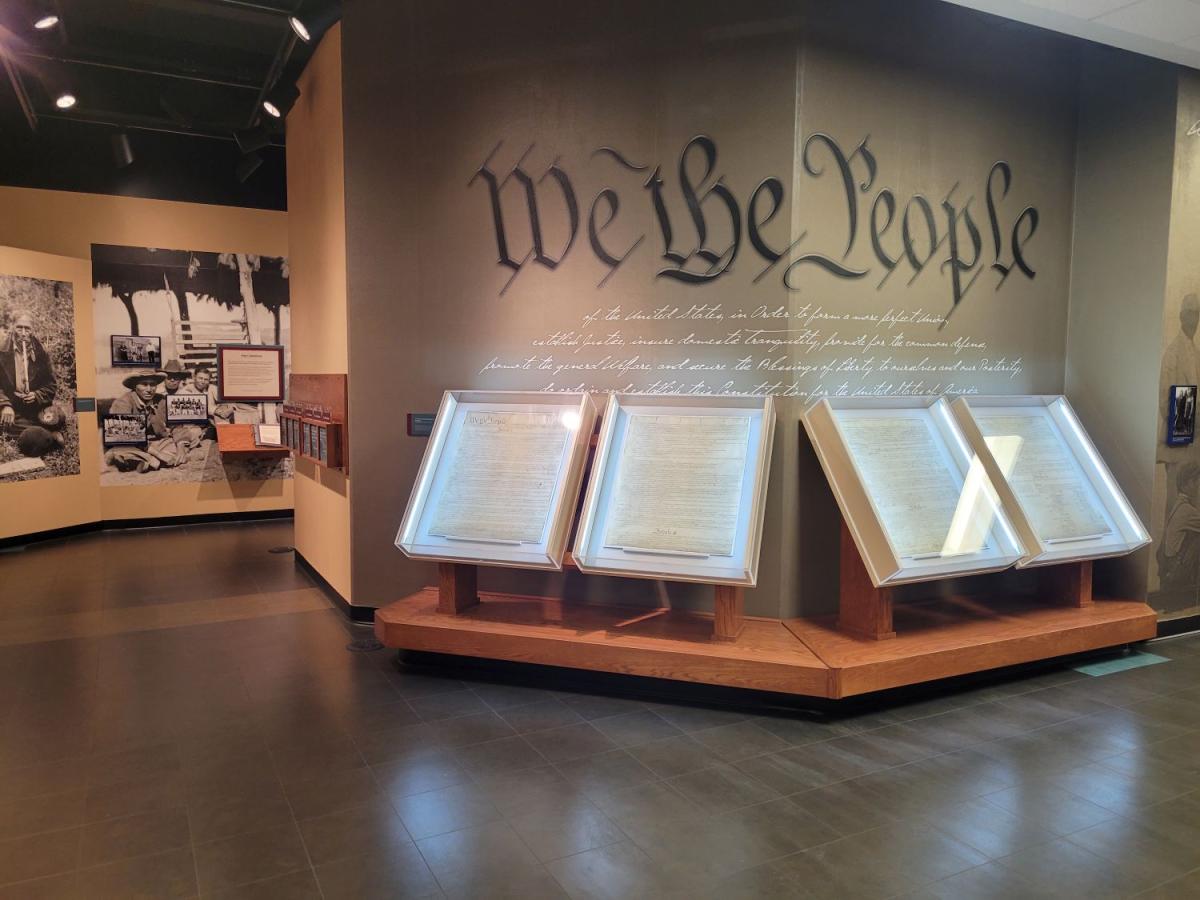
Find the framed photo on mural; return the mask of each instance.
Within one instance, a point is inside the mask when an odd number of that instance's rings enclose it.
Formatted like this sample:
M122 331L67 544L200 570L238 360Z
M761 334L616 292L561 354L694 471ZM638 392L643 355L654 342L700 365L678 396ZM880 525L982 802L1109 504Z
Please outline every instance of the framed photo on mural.
M148 429L146 416L141 414L107 414L102 417L102 439L105 447L128 446L146 447L148 443Z
M206 424L209 419L208 398L207 394L189 394L177 393L165 395L165 417L167 425L192 424Z
M162 363L161 336L120 335L115 334L110 336L111 346L111 363L113 367L132 367L157 369L161 368Z
M1169 407L1166 443L1171 446L1180 446L1190 444L1194 441L1197 394L1197 385L1172 385L1169 390Z
M285 372L284 347L280 345L217 345L218 393L221 402L282 402L285 394Z

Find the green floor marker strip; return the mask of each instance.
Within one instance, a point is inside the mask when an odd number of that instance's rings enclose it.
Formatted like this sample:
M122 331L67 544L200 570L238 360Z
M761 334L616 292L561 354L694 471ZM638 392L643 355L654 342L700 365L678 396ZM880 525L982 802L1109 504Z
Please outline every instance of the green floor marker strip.
M1169 662L1168 658L1151 653L1134 651L1116 658L1074 667L1075 671L1091 676L1101 676L1136 668L1162 663Z

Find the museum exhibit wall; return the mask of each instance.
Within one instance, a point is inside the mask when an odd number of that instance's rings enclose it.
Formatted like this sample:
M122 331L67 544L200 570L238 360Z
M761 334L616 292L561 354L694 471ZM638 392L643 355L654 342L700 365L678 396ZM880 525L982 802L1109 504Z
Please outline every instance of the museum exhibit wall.
M87 261L91 272L92 245L109 245L123 248L185 250L206 254L231 254L235 265L241 256L243 265L250 256L286 257L288 247L287 214L280 212L101 195L7 187L0 187L0 244ZM100 520L136 519L290 509L293 503L291 478L229 480L221 477L206 481L98 487ZM76 332L76 340L88 342L87 359L95 362L103 376L109 362L92 351L99 339L92 322L93 292L90 283L86 291L74 293L76 306L86 306L87 330ZM97 368L89 368L88 393L80 396L92 396L103 387L97 383ZM264 330L271 327L269 312L261 316ZM97 443L90 455L97 466L100 451ZM201 297L201 307L223 308Z
M46 453L41 468L10 475L0 474L0 540L92 522L100 518L98 438L94 413L75 413L74 396L91 396L94 385L91 309L91 270L89 260L0 246L0 347L17 313L32 315L35 337L51 358L56 382L54 403L65 414L64 446ZM22 460L12 442L0 444L0 467Z
M1093 45L1084 54L1080 75L1073 256L1065 391L1103 456L1157 542L1161 535L1154 529L1151 500L1156 449L1162 440L1157 403L1163 304L1171 217L1177 70L1173 65ZM1154 546L1125 557L1097 563L1096 579L1114 594L1141 598L1147 596Z
M772 391L779 411L759 583L746 597L749 614L776 616L827 611L836 599L837 511L797 419L815 394L1063 391L1075 182L1076 44L1048 33L995 26L993 20L937 2L692 4L630 3L565 8L547 3L446 10L409 2L362 0L344 10L343 41L350 385L355 439L351 447L354 602L377 606L432 581L433 568L404 560L392 543L426 441L405 435L405 412L433 412L446 388L637 390L683 393ZM526 592L562 590L571 599L596 599L614 590L609 579L488 571L483 584ZM659 604L663 597L650 581L621 586L622 601ZM707 606L712 592L670 585L666 600Z
M1200 78L1194 70L1178 70L1178 101L1168 130L1174 150L1169 239L1165 244L1167 254L1161 323L1161 342L1147 358L1161 360L1160 369L1152 372L1159 401L1155 409L1156 453L1154 458L1153 499L1150 521L1156 545L1150 556L1149 599L1154 608L1166 616L1196 614L1200 605L1200 535L1196 531L1200 516L1200 448L1195 443L1174 447L1165 446L1167 395L1172 385L1200 383L1200 353L1196 345L1197 316L1200 305L1200 213Z
M307 374L345 374L348 368L347 341L346 264L344 169L342 136L341 29L338 25L326 33L300 80L301 96L287 118L288 214L292 285L292 370ZM341 472L298 458L293 483L296 510L294 544L298 552L344 597L351 598L349 478Z

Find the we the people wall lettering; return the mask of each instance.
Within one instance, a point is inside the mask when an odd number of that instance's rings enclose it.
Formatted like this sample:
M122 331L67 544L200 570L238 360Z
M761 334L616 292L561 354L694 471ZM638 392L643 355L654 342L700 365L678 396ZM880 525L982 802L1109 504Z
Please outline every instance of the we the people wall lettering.
M750 285L775 277L790 291L798 290L796 279L802 269L813 266L835 279L860 280L880 288L891 278L905 278L910 284L927 271L946 282L947 307L942 325L988 274L993 292L1003 287L1014 272L1031 281L1037 275L1028 247L1039 226L1038 208L1005 203L1015 176L1011 164L998 159L981 175L973 193L957 182L933 200L919 193L903 198L881 181L880 164L866 135L849 151L834 138L818 131L803 140L800 161L805 178L837 180L844 200L840 216L806 222L798 236L789 241L786 189L781 177L765 176L748 195L740 197L725 183L716 140L705 134L694 136L682 149L675 172L629 160L617 147L599 147L589 162L639 174L640 193L608 185L589 198L580 196L570 172L557 160L543 170L528 171L526 161L533 147L506 163L504 142L497 145L470 178L469 186L484 185L495 235L498 264L512 272L499 293L503 294L529 265L555 269L585 244L607 270L597 286L603 288L635 253L659 253L655 277L699 287L723 282L744 269L734 263L749 258ZM632 203L648 203L653 211L654 232L616 243L604 233ZM673 190L682 200L687 214L672 213L668 197ZM850 261L853 250L870 245L869 263ZM556 246L547 246L547 218L556 220ZM514 247L514 232L529 236L528 246ZM714 247L712 236L717 230L728 239Z

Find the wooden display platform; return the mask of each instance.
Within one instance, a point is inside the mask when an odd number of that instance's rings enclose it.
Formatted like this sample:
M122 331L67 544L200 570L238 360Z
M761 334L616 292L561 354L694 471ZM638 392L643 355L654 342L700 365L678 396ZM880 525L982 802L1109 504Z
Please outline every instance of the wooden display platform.
M556 599L482 592L477 603L455 614L438 611L439 591L432 586L375 612L375 633L389 647L619 673L815 696L830 696L830 670L779 620L746 618L738 640L730 641L714 637L714 616L699 613L563 603Z
M218 451L223 455L260 456L285 456L291 451L286 447L262 447L255 444L253 426L248 424L229 424L216 426Z
M696 613L565 604L555 599L484 593L479 603L454 614L438 613L439 591L431 587L376 611L376 636L389 647L628 674L836 699L874 691L1143 640L1155 635L1157 619L1152 609L1140 601L1098 600L1086 607L1037 605L1030 601L952 599L926 603L898 604L895 609L896 638L888 640L855 637L838 631L835 616L814 619L770 620L747 617L740 638L732 642L713 637L713 616Z

